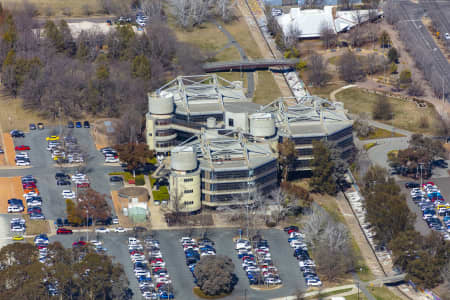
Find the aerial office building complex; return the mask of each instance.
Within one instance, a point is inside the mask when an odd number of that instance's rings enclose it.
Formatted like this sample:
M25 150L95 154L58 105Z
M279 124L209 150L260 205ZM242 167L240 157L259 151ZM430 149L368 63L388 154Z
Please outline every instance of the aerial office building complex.
M170 198L169 205L174 210L188 212L200 209L202 205L212 207L244 204L252 201L252 195L256 191L267 192L277 186L277 144L289 139L293 141L298 154L295 169L291 171L307 175L311 172L312 144L314 140L327 140L334 147L339 148L343 158L351 158L353 151L352 121L348 119L341 103L334 103L311 95L300 100L292 98L280 98L264 106L252 102L245 97L241 82L230 82L213 74L197 76L181 76L149 95L149 111L147 115L147 141L149 148L165 155L170 155Z

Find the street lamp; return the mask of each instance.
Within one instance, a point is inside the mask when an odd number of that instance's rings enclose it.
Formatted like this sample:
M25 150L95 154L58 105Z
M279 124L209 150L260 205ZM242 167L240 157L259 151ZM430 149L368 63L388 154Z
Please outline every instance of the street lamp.
M88 237L89 228L88 227L89 226L88 221L88 208L86 208L86 229L87 227L86 233L86 242L90 241L89 240Z

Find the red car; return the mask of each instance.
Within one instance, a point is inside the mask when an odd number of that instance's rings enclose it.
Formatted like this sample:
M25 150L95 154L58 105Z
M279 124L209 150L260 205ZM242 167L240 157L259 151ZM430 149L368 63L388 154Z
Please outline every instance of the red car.
M34 183L24 183L23 186L24 191L26 189L36 188L36 184Z
M296 229L290 229L288 232L288 234L291 234L293 232L298 232L298 230Z
M21 146L16 146L15 149L17 151L23 151L30 150L30 147L25 145L19 145Z
M79 242L75 242L71 245L74 246L85 246L86 244L86 242L82 241L77 241Z
M42 212L41 208L37 207L35 207L33 208L28 210L27 213L29 214L38 213L36 214L41 214Z
M89 188L90 186L90 184L85 182L81 183L77 183L77 188Z
M71 229L62 228L58 228L57 230L57 234L71 234L73 233Z

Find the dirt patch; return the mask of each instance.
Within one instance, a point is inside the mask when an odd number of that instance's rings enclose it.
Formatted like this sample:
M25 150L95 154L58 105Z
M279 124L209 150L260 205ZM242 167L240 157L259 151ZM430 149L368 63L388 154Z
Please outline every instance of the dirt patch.
M128 208L128 199L119 197L118 192L119 191L111 191L111 197L116 214L119 221L120 226L127 228L133 227L133 223L129 219L128 217L123 215L123 208Z
M15 198L22 199L25 208L23 213L26 213L27 208L25 199L23 197L23 190L20 177L0 177L0 214L4 214L8 213L8 199Z
M117 133L119 129L119 120L111 118L103 118L97 120L92 124L91 131L92 136L97 149L101 149L101 148L118 144L119 142Z
M28 215L23 218L26 220L27 227L26 230L26 234L29 235L36 235L50 232L49 220L30 220Z
M5 165L15 166L15 148L13 139L9 133L3 133L4 151L5 152L4 157L5 161Z

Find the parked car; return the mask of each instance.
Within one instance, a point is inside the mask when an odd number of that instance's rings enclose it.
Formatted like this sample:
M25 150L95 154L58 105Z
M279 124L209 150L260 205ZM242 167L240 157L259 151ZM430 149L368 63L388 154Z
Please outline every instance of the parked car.
M73 121L68 121L68 123L67 127L70 128L74 128L74 124Z
M10 133L11 137L16 138L24 138L25 136L25 135L22 131L18 130L12 130Z
M51 136L46 137L46 140L49 141L57 141L61 138L59 136L53 135Z
M82 123L78 121L75 123L75 127L78 128L82 128Z
M29 126L29 130L36 130L37 127L36 126L34 123L30 123Z
M26 151L30 150L30 147L25 145L19 145L21 146L16 146L15 149L15 151Z
M62 228L58 228L57 230L57 234L71 234L73 233L71 229Z
M90 128L90 124L89 121L84 121L83 124L84 128Z
M123 182L123 178L120 176L118 176L114 175L116 176L111 176L110 178L110 182Z
M37 126L39 130L43 130L44 128L44 124L40 122L40 123L37 124Z
M67 180L57 180L57 185L71 185L71 181Z
M415 182L407 182L406 184L405 182L405 187L408 188L419 188L420 186L420 184Z
M62 195L64 198L65 199L74 199L75 197L75 192L74 192L70 190L63 190Z
M105 159L105 163L118 163L120 160L118 158L110 157L106 157Z

